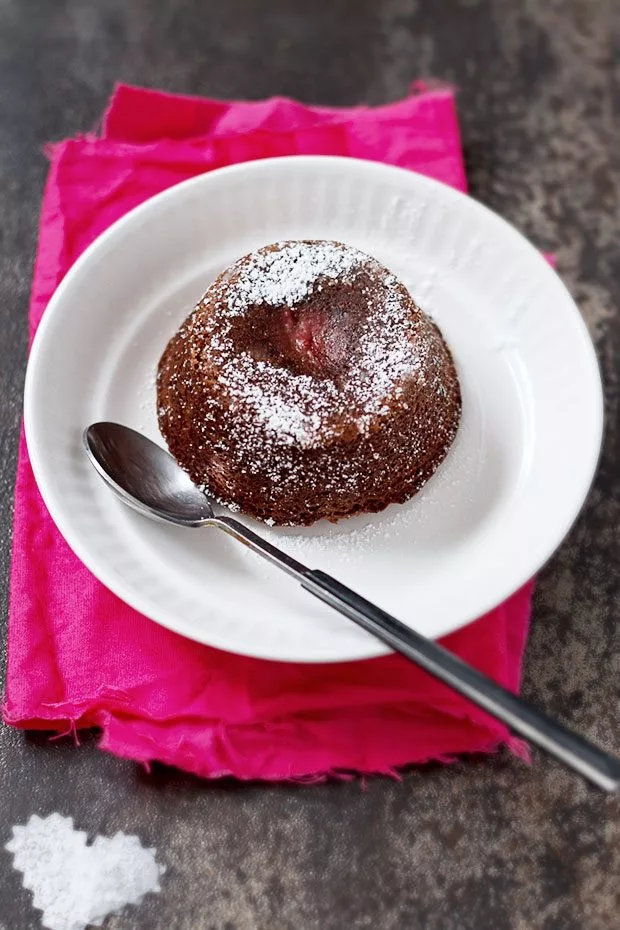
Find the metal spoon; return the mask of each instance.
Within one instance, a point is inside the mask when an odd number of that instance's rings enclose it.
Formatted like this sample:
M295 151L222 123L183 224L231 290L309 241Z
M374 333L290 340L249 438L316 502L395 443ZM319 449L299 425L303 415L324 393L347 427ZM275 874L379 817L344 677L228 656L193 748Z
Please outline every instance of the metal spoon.
M489 679L435 642L424 637L322 571L311 570L274 546L232 517L215 513L208 499L166 451L136 431L112 422L99 422L88 427L83 435L89 459L106 482L127 505L152 519L188 527L214 526L223 530L298 580L305 589L509 726L512 730L536 744L603 789L613 791L620 787L620 762Z

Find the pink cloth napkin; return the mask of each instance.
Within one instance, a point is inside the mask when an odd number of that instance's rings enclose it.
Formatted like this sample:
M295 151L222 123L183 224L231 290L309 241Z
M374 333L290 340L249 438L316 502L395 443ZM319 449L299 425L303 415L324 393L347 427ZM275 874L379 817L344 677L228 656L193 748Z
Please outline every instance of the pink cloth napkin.
M367 661L311 666L263 661L229 654L185 640L139 615L103 587L74 556L53 524L36 487L22 436L17 474L9 628L9 658L4 718L7 723L26 728L64 730L95 726L102 729L101 748L144 763L157 760L209 777L311 780L343 773L393 773L399 766L430 760L449 760L464 752L490 752L503 743L522 755L525 749L505 728L397 655ZM466 188L453 95L449 89L421 89L402 101L383 107L340 110L308 107L284 98L252 103L210 101L121 86L114 93L99 136L78 137L50 147L51 167L44 198L30 312L32 335L57 284L85 247L115 220L152 195L184 179L229 163L283 154L332 153L383 161L413 169L462 189ZM517 690L530 610L530 584L492 612L444 640L449 648L511 689Z

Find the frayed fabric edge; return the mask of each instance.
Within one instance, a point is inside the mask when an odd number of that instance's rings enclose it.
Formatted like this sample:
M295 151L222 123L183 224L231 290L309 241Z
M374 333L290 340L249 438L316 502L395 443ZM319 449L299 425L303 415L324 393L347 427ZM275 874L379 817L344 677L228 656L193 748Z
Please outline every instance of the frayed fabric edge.
M292 771L294 765L289 764L281 771L248 775L227 767L206 772L191 758L184 766L183 761L170 759L165 751L158 750L153 740L153 751L146 754L134 752L119 744L111 737L110 732L115 719L122 720L122 716L96 708L87 709L81 714L70 717L30 720L23 720L12 716L5 703L1 709L4 722L19 729L44 731L53 730L49 737L50 742L71 736L76 747L80 746L79 731L97 729L100 733L97 745L101 750L140 765L148 774L152 774L152 765L159 764L172 767L210 781L229 778L244 782L284 783L310 786L330 781L347 782L359 780L363 789L367 779L374 777L386 777L401 782L405 773L419 767L431 764L451 765L479 755L495 755L504 749L526 766L532 763L531 753L528 745L524 740L509 734L506 739L490 735L488 743L469 750L463 750L456 753L432 753L425 757L392 765L388 764L354 769L331 767L321 771Z

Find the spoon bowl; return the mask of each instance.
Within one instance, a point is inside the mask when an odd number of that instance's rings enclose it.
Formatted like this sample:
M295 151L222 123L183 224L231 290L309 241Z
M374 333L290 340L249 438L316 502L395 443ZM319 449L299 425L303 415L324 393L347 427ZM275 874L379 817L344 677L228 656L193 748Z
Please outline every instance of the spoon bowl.
M91 462L104 480L126 505L154 520L189 527L201 527L214 518L213 509L207 497L191 480L188 474L182 469L168 452L138 432L116 423L103 421L90 425L83 433L85 447Z

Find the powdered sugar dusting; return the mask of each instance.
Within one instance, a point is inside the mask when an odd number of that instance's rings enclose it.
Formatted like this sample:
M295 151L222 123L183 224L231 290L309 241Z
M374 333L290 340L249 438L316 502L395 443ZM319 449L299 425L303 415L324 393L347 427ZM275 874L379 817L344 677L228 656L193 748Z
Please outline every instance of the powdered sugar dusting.
M282 242L254 253L231 267L219 286L207 293L206 298L219 300L221 312L218 329L209 336L209 351L221 357L219 380L232 402L249 413L255 422L284 443L311 448L329 435L334 422L346 414L353 417L360 433L366 434L373 418L389 413L386 401L404 378L420 367L424 346L412 344L415 326L398 280L378 263L360 251L336 242ZM338 282L354 282L357 276L370 268L381 290L380 300L375 293L367 292L368 311L360 333L355 362L346 372L346 383L338 385L331 379L316 379L236 351L224 318L232 319L256 304L292 308L311 295L315 288L328 288Z
M335 384L329 381L318 383L308 375L291 376L290 372L259 360L254 360L246 353L242 353L225 367L220 380L234 396L242 400L252 412L256 423L272 435L279 437L284 444L297 444L303 447L311 444L313 438L319 433L323 420L321 411L328 411L337 402L338 394Z
M5 847L14 856L14 867L22 873L24 887L33 893L33 906L42 912L42 925L50 930L84 930L88 926L100 926L108 914L117 913L126 906L139 904L146 893L161 891L159 881L165 869L156 861L154 848L143 848L138 837L118 832L113 837L97 836L89 846L87 833L74 829L72 818L53 813L44 818L33 815L25 826L13 826L13 839Z
M363 265L369 259L359 250L329 241L290 241L277 244L278 248L274 251L257 250L248 262L243 262L233 290L227 296L228 308L231 313L243 313L248 306L255 304L267 304L271 306L293 306L308 296L322 278L330 280L343 279L354 269ZM238 269L234 264L231 269L231 275Z

